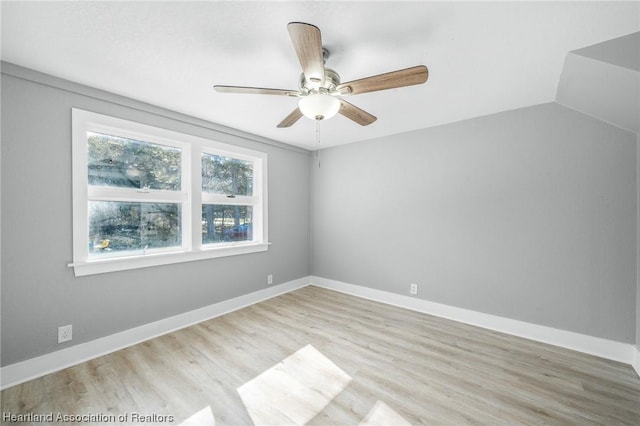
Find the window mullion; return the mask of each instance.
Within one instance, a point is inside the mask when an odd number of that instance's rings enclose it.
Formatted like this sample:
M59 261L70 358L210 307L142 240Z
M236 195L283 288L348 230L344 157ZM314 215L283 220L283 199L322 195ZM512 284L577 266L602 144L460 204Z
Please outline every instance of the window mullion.
M182 246L184 250L189 251L193 250L192 229L197 226L193 223L192 216L192 200L194 196L192 185L194 179L193 174L192 157L194 149L189 145L184 145L182 149L181 166L182 170L181 177L182 181L181 185L181 189L184 194L182 201L181 230L182 236Z
M199 146L194 146L192 150L190 159L191 181L191 198L190 202L191 212L191 223L192 225L190 239L192 245L192 249L198 251L202 249L202 163L202 148Z

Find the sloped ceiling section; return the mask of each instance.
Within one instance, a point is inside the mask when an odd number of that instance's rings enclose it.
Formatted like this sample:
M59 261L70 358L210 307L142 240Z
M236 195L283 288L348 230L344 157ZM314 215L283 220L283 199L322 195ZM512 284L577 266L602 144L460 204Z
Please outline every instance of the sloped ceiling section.
M636 32L628 35L605 41L583 48L574 50L573 53L600 61L626 68L640 72L640 32Z
M628 35L572 51L567 55L558 88L556 99L558 103L636 133L640 132L640 31Z

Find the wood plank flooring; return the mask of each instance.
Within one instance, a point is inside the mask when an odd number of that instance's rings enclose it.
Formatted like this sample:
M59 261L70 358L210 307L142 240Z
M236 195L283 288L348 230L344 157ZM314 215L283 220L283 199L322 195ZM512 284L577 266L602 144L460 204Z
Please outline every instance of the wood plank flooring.
M640 379L630 366L619 363L311 286L248 307L2 391L2 413L20 414L102 415L104 420L126 415L129 422L167 424L249 425L253 422L237 389L260 376L260 386L289 387L272 393L280 397L265 395L264 416L273 411L276 419L295 410L292 385L273 382L274 373L293 365L296 370L317 368L312 361L305 367L304 358L282 363L294 354L313 353L331 362L350 379L338 394L314 412L308 425L404 424L455 425L469 424L488 425L540 424L551 425L640 425ZM322 381L303 391L311 395L323 393ZM295 381L295 371L281 374ZM21 424L44 424L26 421Z

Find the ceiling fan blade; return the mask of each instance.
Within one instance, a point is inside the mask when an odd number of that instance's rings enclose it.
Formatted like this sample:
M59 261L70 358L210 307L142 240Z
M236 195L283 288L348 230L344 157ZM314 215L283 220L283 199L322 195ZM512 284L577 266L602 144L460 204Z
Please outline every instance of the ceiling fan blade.
M377 120L377 117L376 117L348 102L342 99L340 99L341 106L338 112L346 117L363 126L369 125Z
M319 28L310 24L299 22L290 22L287 27L291 39L306 79L308 81L316 83L320 85L324 83L324 63L322 47L321 33Z
M234 86L217 85L213 86L216 91L226 93L254 94L280 95L296 97L300 95L300 92L293 90L276 89L266 88L246 87L238 86Z
M426 82L428 78L428 70L426 66L422 65L391 72L343 83L337 86L337 90L343 95L364 93L401 87L420 84Z
M297 108L289 114L284 120L277 125L278 128L284 128L289 127L296 123L303 115L299 108Z

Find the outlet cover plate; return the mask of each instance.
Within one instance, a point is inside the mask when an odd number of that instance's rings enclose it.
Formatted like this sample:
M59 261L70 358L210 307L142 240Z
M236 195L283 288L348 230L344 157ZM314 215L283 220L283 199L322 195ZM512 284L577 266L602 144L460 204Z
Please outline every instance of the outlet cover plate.
M68 325L64 326L58 327L58 343L62 343L67 342L72 340L72 325Z

